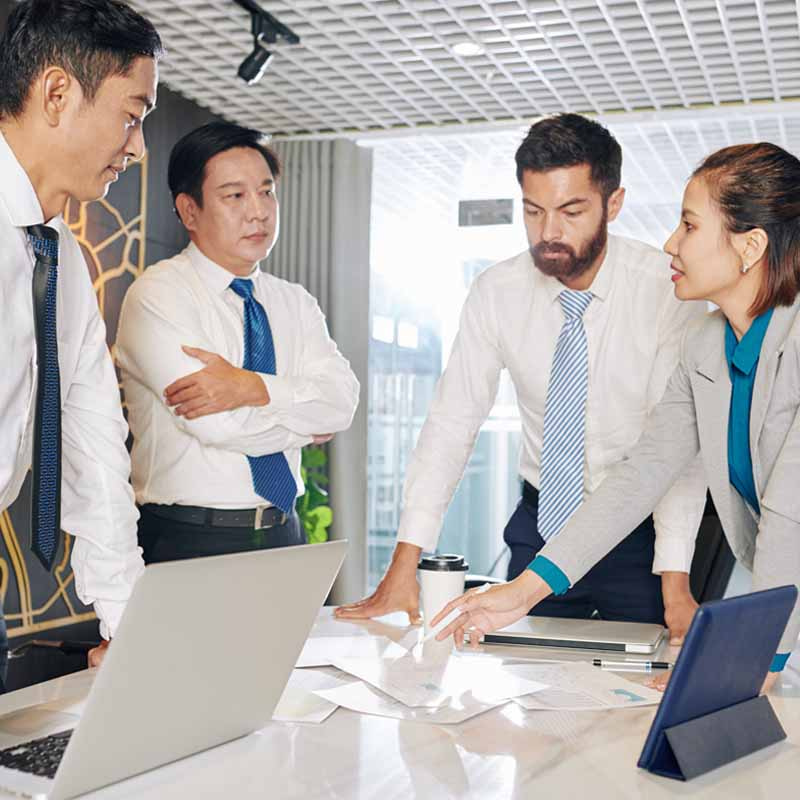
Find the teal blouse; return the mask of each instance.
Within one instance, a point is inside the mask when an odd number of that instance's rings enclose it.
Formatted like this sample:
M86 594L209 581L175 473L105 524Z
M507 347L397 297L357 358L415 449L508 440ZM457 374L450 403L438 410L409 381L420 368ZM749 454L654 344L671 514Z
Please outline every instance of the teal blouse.
M737 340L730 323L726 323L725 351L732 387L728 429L728 458L730 483L757 514L761 512L753 476L749 431L752 396L757 366L764 337L773 313L771 309L755 319L741 340Z
M737 340L730 323L726 324L725 351L732 387L728 429L728 448L729 478L732 485L756 513L760 514L760 506L754 481L749 434L752 397L757 367L764 338L774 310L770 309L754 320L741 340ZM789 653L778 654L774 658L770 668L772 672L782 671L789 657Z

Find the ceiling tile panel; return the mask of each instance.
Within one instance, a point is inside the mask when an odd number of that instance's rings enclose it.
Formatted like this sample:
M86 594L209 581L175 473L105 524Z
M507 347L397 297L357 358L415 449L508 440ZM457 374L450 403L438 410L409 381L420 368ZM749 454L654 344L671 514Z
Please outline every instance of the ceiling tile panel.
M300 46L277 45L274 60L260 83L249 87L237 77L237 67L253 47L248 13L231 0L131 0L158 25L170 54L162 66L162 78L169 86L225 117L281 136L339 134L472 123L521 122L541 114L561 110L601 113L797 99L800 95L800 29L797 0L332 0L263 0L260 5L301 36ZM452 48L464 40L480 43L486 52L476 56L459 56Z

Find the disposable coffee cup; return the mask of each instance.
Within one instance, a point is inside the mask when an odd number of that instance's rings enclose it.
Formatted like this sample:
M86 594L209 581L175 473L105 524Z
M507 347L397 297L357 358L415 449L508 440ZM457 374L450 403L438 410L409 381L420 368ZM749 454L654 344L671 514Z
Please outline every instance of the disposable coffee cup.
M420 583L422 610L425 634L429 632L431 628L430 623L448 602L464 594L465 577L469 567L463 556L452 554L444 554L423 557L418 564L418 578Z

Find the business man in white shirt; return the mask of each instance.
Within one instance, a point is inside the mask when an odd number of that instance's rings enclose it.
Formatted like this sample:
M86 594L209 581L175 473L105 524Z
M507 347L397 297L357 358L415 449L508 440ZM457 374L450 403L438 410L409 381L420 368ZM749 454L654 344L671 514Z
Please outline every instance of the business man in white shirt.
M305 289L259 269L277 239L279 224L277 189L280 162L258 132L221 121L198 128L177 143L171 154L168 179L177 212L192 241L179 255L151 266L128 291L122 309L117 339L118 357L133 436L132 479L141 514L139 537L146 563L304 543L307 538L294 509L295 497L304 491L300 471L301 448L349 427L357 405L359 385L348 363L332 341L317 302Z
M515 156L530 250L490 268L475 279L461 315L460 330L408 468L397 544L392 563L374 595L337 611L340 618L370 617L402 608L415 620L419 615L415 569L421 551L435 551L443 517L470 455L476 437L494 402L501 370L508 369L517 392L522 429L520 471L524 494L504 533L511 552L509 579L520 573L588 495L599 486L609 468L624 458L641 434L647 414L659 400L677 360L681 333L691 316L704 313L702 305L682 304L673 297L668 257L640 242L608 235L606 226L617 217L623 202L620 146L603 126L575 114L561 114L534 124ZM688 588L688 573L705 500L705 485L698 466L671 488L650 517L573 588L557 574L546 576L562 594L536 606L536 614L585 618L596 612L603 618L663 623L662 585L668 622L675 639L685 631L695 606Z
M144 156L142 120L155 105L160 38L151 24L124 4L107 0L30 0L14 6L0 48L0 295L3 307L0 349L3 377L0 383L0 510L14 502L29 468L33 466L33 547L43 564L50 569L58 552L61 526L76 537L71 559L77 593L84 603L93 603L104 639L113 635L133 585L144 567L136 539L137 514L128 480L130 464L125 445L127 429L121 410L117 380L106 343L106 334L83 255L61 215L69 196L84 202L102 197L128 164ZM99 663L103 647L91 654L90 663Z

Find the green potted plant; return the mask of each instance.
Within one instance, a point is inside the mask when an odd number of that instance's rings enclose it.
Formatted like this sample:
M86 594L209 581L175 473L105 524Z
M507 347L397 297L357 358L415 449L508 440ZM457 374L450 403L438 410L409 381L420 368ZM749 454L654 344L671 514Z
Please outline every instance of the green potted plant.
M332 510L328 504L328 493L324 487L328 485L328 479L325 469L327 462L327 454L323 447L304 447L301 456L301 476L305 486L305 493L297 499L296 508L300 521L306 532L309 543L325 542L328 538L328 529L332 522Z

